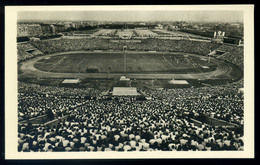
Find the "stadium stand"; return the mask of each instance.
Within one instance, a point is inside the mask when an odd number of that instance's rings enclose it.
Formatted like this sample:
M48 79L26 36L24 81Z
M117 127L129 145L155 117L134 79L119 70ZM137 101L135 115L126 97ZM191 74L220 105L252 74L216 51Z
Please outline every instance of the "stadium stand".
M43 55L43 53L34 47L29 43L19 43L18 45L17 43L18 58L18 62L26 60L34 57L39 55Z
M222 50L228 52L226 53L222 56L219 57L219 58L230 62L237 65L238 66L243 70L244 70L244 47L240 47L228 45L222 45L217 49Z
M60 118L68 114L68 116L54 125L41 125L19 124L18 129L18 152L76 151L86 151L90 152L101 151L190 151L243 150L244 146L243 139L243 130L212 126L204 123L197 125L189 119L199 120L201 116L212 116L218 119L236 124L239 128L243 128L244 120L244 109L243 104L244 96L238 93L238 89L243 87L243 79L229 84L206 87L194 88L186 88L155 90L144 89L142 92L149 96L150 100L138 101L132 96L122 97L114 96L108 97L102 95L102 91L88 88L84 89L37 85L23 82L19 82L18 87L18 116L20 121L46 114L48 110L51 110L55 118ZM225 55L218 57L237 65L243 70L243 48L234 46L203 42L183 40L168 40L148 39L144 40L140 43L114 43L104 39L60 39L62 40L32 41L23 45L18 45L18 61L26 60L42 54L29 54L26 50L31 49L38 50L46 54L61 52L80 50L121 50L124 45L130 50L165 51L171 51L192 53L206 55L212 50L216 49L226 51Z
M31 43L34 47L40 50L46 54L61 52L81 50L122 50L122 46L127 46L128 50L152 51L166 51L181 52L194 53L203 55L207 55L211 49L212 51L221 45L215 43L201 42L197 41L181 40L173 40L151 39L146 39L139 43L130 42L128 43L119 43L109 42L109 40L103 39L59 39L61 40L36 41Z

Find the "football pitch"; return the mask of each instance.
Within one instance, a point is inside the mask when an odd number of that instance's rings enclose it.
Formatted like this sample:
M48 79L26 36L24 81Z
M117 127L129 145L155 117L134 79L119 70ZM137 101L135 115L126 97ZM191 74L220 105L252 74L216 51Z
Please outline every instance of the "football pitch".
M173 73L181 74L194 73L200 73L207 72L214 69L217 65L214 61L208 62L206 58L199 57L199 56L183 54L184 53L150 53L116 52L112 53L108 52L104 53L84 52L86 53L68 53L60 55L47 56L35 61L34 66L36 69L47 72L66 73Z

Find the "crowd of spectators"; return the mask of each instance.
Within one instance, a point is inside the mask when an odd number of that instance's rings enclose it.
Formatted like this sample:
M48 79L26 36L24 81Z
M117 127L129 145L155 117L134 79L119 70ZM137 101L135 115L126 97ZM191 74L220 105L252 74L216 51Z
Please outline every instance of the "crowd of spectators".
M194 53L203 55L207 55L210 51L215 49L221 45L215 43L201 42L197 41L181 40L174 40L152 39L145 39L140 43L135 43L131 42L125 43L117 43L111 42L107 39L97 39L91 38L93 39L66 39L42 41L37 41L31 42L32 45L40 50L46 54L61 52L71 51L86 50L122 50L123 46L127 46L127 50L142 51L168 51L181 52Z
M221 59L222 59L230 62L234 64L235 64L240 67L240 69L244 70L244 47L239 47L231 45L222 45L217 49L220 50L227 52L218 58Z
M154 100L160 100L166 103L166 104L175 105L177 109L184 112L191 117L194 118L200 114L210 116L240 125L243 125L244 119L243 95L238 93L238 89L243 87L243 80L225 85L207 87L195 88L186 88L166 89L162 92L157 90L149 90L145 92L150 96L153 96Z
M18 62L33 58L34 57L39 55L43 55L43 53L41 52L30 44L31 43L19 43L18 45L17 43Z
M18 107L18 119L19 121L35 117L46 114L47 110L51 109L53 113L63 113L67 112L70 108L82 103L86 98L91 98L99 96L100 91L89 88L88 89L72 88L61 87L49 86L19 82L18 87L18 98L19 102Z
M70 116L56 125L50 127L46 126L31 126L19 125L19 140L18 151L27 151L158 151L217 150L243 150L243 132L235 131L231 129L211 126L204 124L198 126L188 120L190 118L196 118L197 115L203 114L210 115L213 111L216 117L243 126L243 95L237 94L237 87L241 84L232 84L223 86L196 88L159 90L144 90L143 92L152 97L152 100L138 101L130 97L113 97L109 99L96 91L96 98L84 99L78 95L81 91L71 92L70 97L63 98L66 89L55 92L57 87L51 87L34 94L24 94L19 98L19 102L27 106L22 106L23 110L28 110L32 115L32 109L27 107L40 108L52 108L54 113L60 110L66 110ZM35 91L44 88L37 85L32 85ZM50 98L46 97L47 91L56 98Z

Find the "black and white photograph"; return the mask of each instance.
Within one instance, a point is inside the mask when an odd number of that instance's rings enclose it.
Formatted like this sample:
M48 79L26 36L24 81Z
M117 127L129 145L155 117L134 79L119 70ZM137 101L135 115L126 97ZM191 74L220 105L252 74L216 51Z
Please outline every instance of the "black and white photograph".
M253 5L197 5L111 6L6 6L5 41L6 45L5 58L6 85L5 114L6 159L38 159L73 158L77 159L110 158L254 158L254 68Z

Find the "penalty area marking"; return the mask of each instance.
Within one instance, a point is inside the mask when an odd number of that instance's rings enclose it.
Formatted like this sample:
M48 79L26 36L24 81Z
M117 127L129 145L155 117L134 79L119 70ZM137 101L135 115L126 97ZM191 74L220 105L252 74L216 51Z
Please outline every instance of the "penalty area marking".
M47 71L49 72L55 68L64 61L64 59L68 58L66 56L64 57L58 61L58 62L54 64L54 66L50 69Z
M67 58L65 57L63 58L56 63L55 66L48 71L49 72L56 68L56 67L64 62L64 58L65 59ZM68 61L68 62L72 61L72 59Z
M174 69L174 67L163 55L162 57L164 60L165 61Z
M84 59L79 62L76 66L78 67L82 62L86 60L86 56Z

